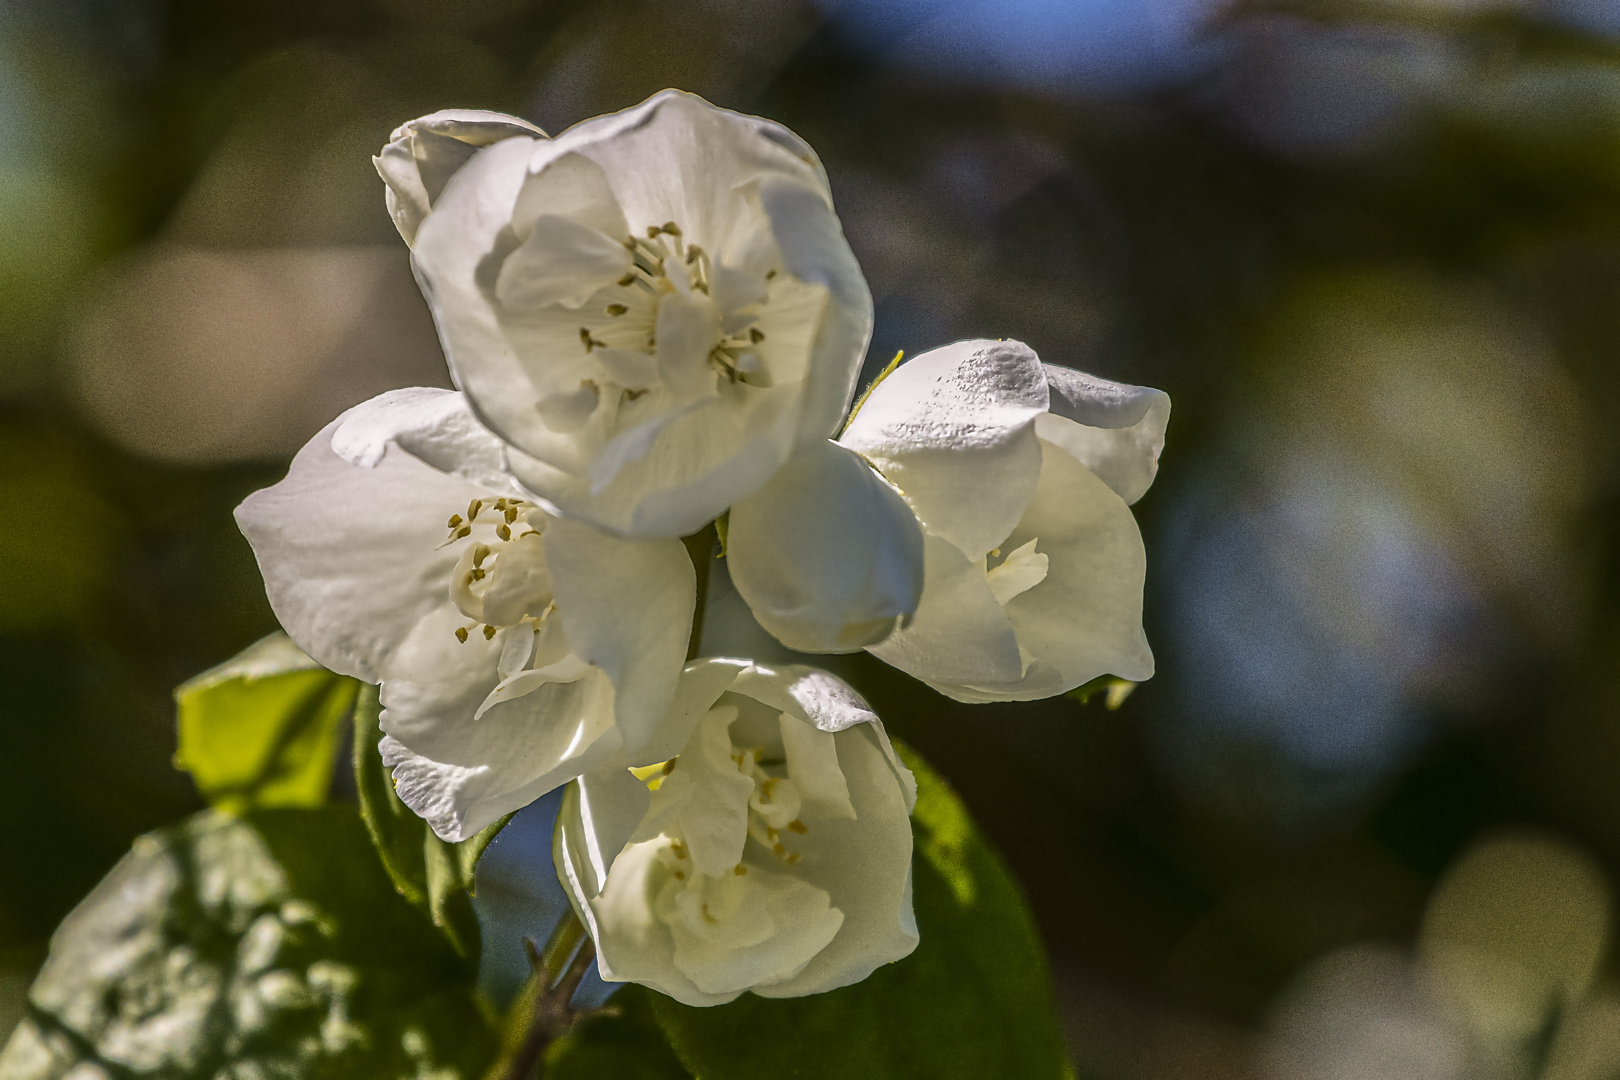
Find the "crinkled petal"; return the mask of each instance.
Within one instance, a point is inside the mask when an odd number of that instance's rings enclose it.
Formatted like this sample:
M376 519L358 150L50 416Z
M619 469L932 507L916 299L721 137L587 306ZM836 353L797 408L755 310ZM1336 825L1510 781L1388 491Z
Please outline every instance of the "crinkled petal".
M446 588L459 553L444 546L447 518L489 490L435 468L411 454L369 436L393 427L377 418L420 414L397 406L405 390L354 407L314 437L293 460L287 479L248 497L236 510L236 520L255 551L272 608L286 631L313 658L331 670L374 683L380 681L391 657L424 620L448 606ZM369 431L368 437L350 439L345 448L370 466L353 464L333 451L334 436L352 424L351 432ZM439 415L454 424L458 413L451 408ZM436 437L428 433L421 442L437 446Z
M928 531L947 538L972 561L1004 541L1032 496L1040 469L1034 420L1048 408L1047 378L1036 355L1019 341L962 341L923 354L900 366L873 390L838 442L863 454L901 490Z
M1133 504L1149 489L1155 477L1170 413L1169 395L1155 389L1112 382L1089 374L1048 364L1044 365L1050 388L1051 414L1036 421L1039 437L1061 446L1105 482L1129 504Z
M971 561L951 542L934 534L926 536L925 587L912 624L867 650L886 662L950 694L952 684L1017 681L1022 672L1018 640L1003 608L996 602L980 562Z
M728 535L728 567L733 582L761 625L789 647L806 652L852 652L887 637L899 619L913 613L923 586L923 538L915 517L900 496L857 455L826 440L805 447L760 490L732 506Z
M755 664L738 673L732 688L736 691L792 716L824 732L837 732L862 723L876 723L879 717L855 689L830 672L801 665L783 665L769 666Z
M408 388L389 391L343 414L330 439L332 451L352 464L371 468L381 461L389 444L394 443L439 471L459 476L493 493L518 494L518 489L504 469L501 441L478 422L461 393L436 388Z

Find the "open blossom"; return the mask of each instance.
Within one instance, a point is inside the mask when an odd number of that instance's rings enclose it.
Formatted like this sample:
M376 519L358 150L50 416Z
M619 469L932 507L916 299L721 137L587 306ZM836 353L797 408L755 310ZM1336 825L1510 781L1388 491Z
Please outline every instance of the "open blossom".
M686 551L678 540L628 541L555 517L516 490L501 468L501 445L470 415L460 394L440 390L395 390L353 408L317 435L296 457L285 480L246 499L235 515L257 556L272 607L285 630L308 655L331 670L381 685L384 762L393 767L398 793L445 840L460 840L605 759L635 750L652 738L670 705L684 658L695 598L695 579Z
M826 672L800 667L766 668L743 661L709 659L687 667L657 755L669 760L646 769L597 769L569 786L558 821L554 851L560 877L594 940L603 979L639 982L690 1005L722 1004L749 990L769 998L815 994L859 981L879 966L910 954L919 939L911 907L909 814L915 801L915 780L897 759L878 719L851 688Z
M878 384L838 442L864 456L901 490L925 530L925 585L913 622L868 651L960 701L1029 700L1054 695L1107 673L1138 681L1153 674L1153 660L1140 624L1146 553L1128 505L1142 496L1155 476L1170 403L1161 391L1118 384L1040 362L1032 350L1017 341L962 341L917 357Z
M871 328L871 297L833 211L826 177L810 147L780 125L716 108L691 95L667 90L633 109L580 124L554 139L509 137L478 151L448 180L416 234L413 259L454 375L477 415L506 442L506 466L525 486L570 516L631 537L678 536L694 531L766 482L798 448L831 437L850 398Z
M487 111L453 109L436 112L401 125L391 135L389 144L372 160L387 187L386 200L390 215L406 244L414 243L416 233L451 176L481 148L511 137L544 138L546 133L534 125L515 116Z

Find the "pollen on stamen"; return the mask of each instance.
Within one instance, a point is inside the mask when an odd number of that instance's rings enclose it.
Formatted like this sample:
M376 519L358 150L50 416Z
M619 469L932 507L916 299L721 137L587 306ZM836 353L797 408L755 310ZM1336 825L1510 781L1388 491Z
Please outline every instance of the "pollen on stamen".
M808 832L808 828L800 819L796 819L788 823L787 827L790 831L801 835Z
M482 499L475 499L470 502L467 513L467 519L469 522L475 520L482 509L484 504Z
M765 334L756 327L754 327L749 330L750 341L756 344L764 340Z
M612 317L617 317L623 315L629 310L627 305L618 303L607 305L605 310L608 315Z
M456 540L463 539L471 535L472 529L470 525L463 525L452 534L451 540Z
M455 636L459 642L466 643L469 637L468 627L458 627L455 631Z
M620 287L628 287L634 283L637 278L633 271L622 276L616 283Z
M746 868L743 864L739 863L735 867L733 872L735 876L745 876L747 872Z
M772 853L779 857L785 855L786 850L784 845L779 842L772 844Z
M483 631L483 635L486 640L492 640L496 632L496 626L485 624Z
M447 525L449 529L454 530L461 526L464 521L460 514L450 516Z
M515 522L519 513L517 506L510 506L506 508L504 516L505 522L509 525Z
M796 864L801 860L801 856L797 853L787 855L784 861L789 864Z
M504 522L497 525L495 531L497 536L503 541L509 541L511 538L510 528Z

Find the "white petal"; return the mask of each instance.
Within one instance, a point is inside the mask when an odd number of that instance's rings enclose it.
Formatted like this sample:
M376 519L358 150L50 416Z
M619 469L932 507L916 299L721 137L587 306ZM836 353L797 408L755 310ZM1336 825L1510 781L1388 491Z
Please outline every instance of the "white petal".
M912 846L907 789L885 753L886 740L880 725L861 725L835 735L839 763L857 816L853 819L807 815L806 820L816 841L817 859L806 859L800 876L809 884L828 892L832 906L845 916L836 936L793 978L753 988L762 997L788 997L818 993L860 981L877 968L911 954L919 939L911 904L910 881Z
M903 364L875 388L838 442L867 456L902 492L928 530L951 541L972 561L1001 544L1021 516L1039 477L1039 453L1034 424L1048 406L1047 380L1036 355L1020 342L979 340L960 342L930 351Z
M577 821L587 885L593 895L599 892L613 861L628 843L649 808L649 793L647 787L625 768L615 763L580 776L568 797L576 801Z
M763 627L790 647L805 652L851 652L887 637L898 619L915 610L922 587L922 533L904 500L855 454L824 440L806 447L757 492L732 506L728 536L728 566L733 582Z
M1155 476L1170 413L1170 399L1163 391L1113 382L1067 368L1044 364L1050 386L1051 415L1036 421L1039 437L1065 448L1131 505L1147 491Z
M656 764L678 755L686 745L697 725L715 703L751 665L747 660L711 657L693 661L685 666L677 685L673 703L665 717L657 723L649 740L630 760L631 765Z
M785 875L761 874L742 879L720 880L721 887L742 887L752 891L761 911L759 942L718 935L713 942L686 931L683 922L671 927L675 943L675 963L705 994L720 994L771 985L797 974L833 940L844 920L843 913L831 907L829 893Z
M663 299L659 305L657 324L657 358L660 377L677 401L685 402L697 397L711 397L717 394L720 375L708 361L709 354L720 341L719 317L713 301L702 293L677 291Z
M434 388L408 388L389 391L349 410L338 419L329 441L334 454L353 464L371 468L379 463L391 442L440 471L460 476L493 492L513 493L515 489L502 464L502 443L476 420L461 393Z
M555 520L549 523L543 537L557 605L553 618L560 618L574 654L604 671L616 688L615 713L626 746L633 752L645 745L669 710L683 666L696 599L696 577L684 545L677 540L628 541L608 536L578 522Z
M390 143L372 161L385 182L388 208L402 237L409 245L451 176L481 147L516 136L545 138L543 130L518 117L480 110L444 110L413 120L397 128L390 136Z
M828 817L856 818L856 814L850 799L847 783L839 766L834 734L817 728L785 712L778 721L791 778L802 796L806 811Z
M556 305L576 310L600 290L603 283L621 276L631 265L630 253L616 240L567 218L547 214L536 221L526 240L504 260L496 280L495 295L505 307Z
M841 226L824 192L779 175L761 179L757 193L788 272L797 280L824 287L829 297L810 358L799 427L801 443L833 437L849 404L872 331L873 306L869 288L843 236Z
M1040 682L1033 667L1025 681L1002 686L979 685L974 688L1003 700L1026 700L1062 692L1107 673L1138 682L1153 675L1153 659L1142 628L1142 597L1146 560L1140 533L1125 502L1083 466L1054 446L1046 444L1041 484L1025 516L1007 542L1016 545L1033 539L1049 559L1045 581L1007 602L1006 613L1022 649L1057 672L1056 684ZM978 684L981 680L961 678L962 683Z
M631 839L640 842L678 827L690 850L693 862L703 873L714 876L730 873L740 861L747 838L748 800L754 789L753 781L739 771L733 759L729 727L738 714L734 706L718 706L705 716L677 759L678 765L652 796L648 813Z
M379 682L392 656L422 621L450 608L447 589L459 552L443 547L447 518L489 491L436 469L393 446L367 467L353 465L332 451L333 436L352 419L363 428L377 400L356 407L315 436L295 458L285 481L249 496L236 510L236 520L253 548L263 574L270 603L285 630L304 651L327 668L371 682Z
M530 173L515 200L511 226L518 236L525 237L541 218L548 215L564 218L620 244L628 237L629 227L606 173L599 164L579 153L554 153L531 159Z
M947 692L952 684L1015 681L1022 675L1022 664L1013 628L987 582L981 563L971 561L948 540L931 534L925 538L925 586L913 623L867 650L888 663Z

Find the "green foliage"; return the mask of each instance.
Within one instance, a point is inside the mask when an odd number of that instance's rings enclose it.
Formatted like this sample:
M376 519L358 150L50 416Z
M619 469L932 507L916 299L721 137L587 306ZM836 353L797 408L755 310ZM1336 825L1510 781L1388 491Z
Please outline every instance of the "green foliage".
M984 1080L991 1077L1045 1080L1072 1076L1057 1024L1044 951L1019 890L948 785L904 746L900 752L918 779L919 793L914 816L914 903L922 942L911 956L877 971L861 983L820 995L779 1001L748 994L723 1007L693 1008L633 985L611 999L621 1015L588 1019L552 1050L549 1077L613 1076L729 1080L765 1076L822 1080ZM686 1071L665 1060L650 1027L655 1022Z
M354 767L361 815L386 871L400 895L427 913L443 931L459 954L475 965L480 953L480 928L471 901L477 863L486 848L510 818L510 814L467 840L452 844L439 839L422 819L399 798L377 746L380 740L378 687L362 685L354 709Z
M375 860L358 815L349 807L250 810L240 818L212 810L143 837L57 929L46 964L30 992L30 1013L0 1056L2 1080L56 1080L64 1076L216 1080L285 1077L313 1080L457 1079L479 1077L494 1053L494 1035L477 1002L470 972L422 914L397 896Z
M355 680L333 674L313 662L281 632L260 641L227 662L191 680L176 690L179 737L175 765L191 774L205 800L225 810L239 811L254 807L324 805L330 787L344 718L351 712L359 685Z

